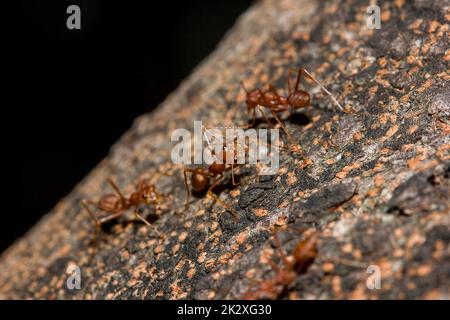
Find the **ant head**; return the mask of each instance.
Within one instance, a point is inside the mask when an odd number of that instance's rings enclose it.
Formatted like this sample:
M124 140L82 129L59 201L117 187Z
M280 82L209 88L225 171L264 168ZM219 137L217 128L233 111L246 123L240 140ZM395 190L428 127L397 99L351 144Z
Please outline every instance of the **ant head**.
M308 92L301 90L296 90L289 95L287 100L288 104L294 108L302 108L310 105L310 95Z
M159 196L156 192L155 190L155 186L151 185L149 186L145 186L140 193L140 196L142 200L143 201L147 204L151 204L157 202L158 202Z
M247 93L246 100L246 102L249 107L253 107L258 105L263 96L263 94L261 90L259 89L255 89Z
M248 107L249 108L253 108L257 106L260 102L264 95L261 89L257 88L250 91L248 90L247 89L242 81L241 80L240 84L242 88L246 93L246 103Z

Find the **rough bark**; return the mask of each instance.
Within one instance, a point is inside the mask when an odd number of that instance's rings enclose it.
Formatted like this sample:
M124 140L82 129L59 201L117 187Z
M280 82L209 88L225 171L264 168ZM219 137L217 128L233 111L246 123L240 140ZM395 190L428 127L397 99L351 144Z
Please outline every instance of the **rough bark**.
M449 25L450 15L448 1L383 1L381 30L369 30L366 25L367 1L314 1L274 0L259 2L244 14L214 52L155 111L138 118L132 127L112 148L109 156L29 232L6 251L0 259L0 298L171 299L194 298L203 299L236 298L251 289L252 281L273 278L274 272L267 260L282 264L273 243L271 229L277 227L284 248L288 253L303 235L297 227L319 231L318 255L308 270L288 285L284 298L448 298L450 268L449 199L450 146ZM355 114L345 114L336 110L331 100L312 87L312 106L282 118L312 163L304 168L302 158L285 151L281 152L281 168L278 175L255 181L253 166L241 167L239 187L226 184L220 191L221 200L232 203L238 214L236 221L220 204L207 199L195 198L188 211L184 211L184 189L181 168L170 163L170 134L174 128L192 128L195 119L211 126L220 126L230 119L241 125L248 120L239 81L244 79L248 87L270 83L285 90L287 69L303 65L331 90L343 104L356 110ZM80 205L82 198L95 198L110 191L105 179L112 177L129 194L139 178L154 177L158 189L171 196L163 205L167 210L153 223L165 236L161 241L150 228L132 221L131 213L104 233L96 250L91 242L94 225ZM66 288L67 268L72 263L81 268L81 290L70 290ZM369 290L366 285L368 265L378 265L381 270L381 289ZM158 171L167 170L169 175L159 177ZM233 119L235 105L239 111Z

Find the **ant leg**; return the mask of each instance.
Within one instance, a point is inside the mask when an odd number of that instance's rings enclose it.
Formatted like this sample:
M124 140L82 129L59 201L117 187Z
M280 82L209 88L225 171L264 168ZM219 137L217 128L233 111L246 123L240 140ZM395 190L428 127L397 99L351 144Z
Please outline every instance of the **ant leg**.
M82 204L83 206L94 221L96 225L100 225L101 223L100 221L90 209L88 205L93 203L91 202L92 201L82 200Z
M292 91L291 78L291 71L292 71L290 67L288 70L287 80L288 86L288 96L290 95Z
M82 201L88 205L91 205L96 207L99 211L100 210L104 211L99 205L98 203L91 200L84 200Z
M254 126L256 121L256 112L255 108L251 108L253 109L252 119L252 123L245 128L246 129L248 129ZM249 92L246 88L243 82L244 81L240 81L240 85L243 90L244 90L247 95Z
M272 115L275 120L279 123L285 133L287 134L288 138L292 143L293 141L293 139L291 135L287 130L286 128L278 117L275 112L272 111Z
M137 212L137 210L135 210L134 213L135 217L140 220L145 224L148 226L154 227L151 224Z
M97 225L96 226L93 238L93 242L95 247L99 246L98 245L98 240L100 231L100 227L101 226Z
M258 105L258 108L261 113L265 119L266 121L270 126L271 127L273 128L274 126L273 124L269 119L265 113L260 105Z
M288 96L294 91L297 91L300 84L301 77L303 72L304 72L304 68L300 68L297 70L297 74L295 86L293 91L292 90L291 77L292 79L292 68L289 68L288 71L287 79L288 85Z
M240 81L240 84L242 88L245 92L246 93L248 93L248 91L245 86L243 82L244 81Z
M162 238L162 237L161 233L157 230L155 226L149 223L145 218L140 215L137 208L135 208L134 213L135 217L141 221L149 227L152 228L159 237Z
M185 208L187 209L189 205L190 197L190 192L187 180L187 172L191 172L192 174L193 170L191 169L186 169L185 167L183 171L184 175L184 180L186 191L186 199Z
M305 69L303 68L299 68L296 80L295 89L295 91L297 91L300 84L301 77L303 72L304 72Z
M220 174L219 178L208 188L207 195L213 198L220 203L223 204L223 202L213 193L213 189L220 183L223 178L223 174Z
M273 110L272 113L272 115L275 119L280 125L283 130L286 134L288 138L289 142L291 146L291 150L293 151L297 151L301 153L303 156L303 153L300 145L296 144L292 136L288 131L276 114ZM295 146L295 150L293 149ZM296 147L298 146L299 148Z
M315 82L328 96L330 96L333 101L337 106L339 109L345 113L349 113L344 110L344 109L339 103L332 93L329 91L316 79L305 69L301 67L299 72L304 72L308 78Z
M126 203L126 199L125 198L118 187L115 183L111 178L108 178L107 180L110 185L119 196L121 200L122 204L123 208L124 207Z
M255 182L258 183L260 182L260 178L258 170L256 172Z
M285 132L287 134L290 141L293 146L294 144L293 142L292 144L292 140L291 136L283 125L279 119L275 114L276 113L272 112L273 115L277 121L281 126ZM274 126L272 122L271 122L267 116L264 111L263 111L261 106L258 106L259 111L260 111L268 124L273 128L274 128Z
M84 200L82 200L82 204L92 219L94 220L95 224L95 230L93 238L93 242L97 245L97 241L98 235L101 229L101 223L100 221L94 214L90 209L88 205L88 201Z
M213 193L213 189L223 180L223 174L220 174L220 177L208 188L207 195L212 198L217 202L228 209L232 213L235 218L237 218L237 214L234 210L234 209L224 202L217 196Z
M283 249L281 243L281 242L276 231L274 233L274 238L276 245L276 246L284 264L287 268L291 268L292 267L292 263L290 263L286 256L286 254Z
M235 182L234 174L234 170L235 166L234 164L231 164L231 170L232 182L233 186L235 186L239 185L239 184Z
M266 261L268 262L268 263L274 271L278 273L279 271L280 273L280 268L271 260Z
M248 129L254 127L256 122L256 108L252 108L252 119L251 124L247 125L246 129Z

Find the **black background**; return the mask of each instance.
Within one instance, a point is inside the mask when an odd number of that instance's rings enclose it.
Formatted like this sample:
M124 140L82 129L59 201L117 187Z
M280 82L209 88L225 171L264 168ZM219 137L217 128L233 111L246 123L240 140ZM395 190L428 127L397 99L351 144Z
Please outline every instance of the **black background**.
M3 19L7 24L2 52L6 53L4 74L7 84L4 88L1 107L2 118L3 158L7 162L3 167L3 187L7 189L2 198L2 227L0 234L0 252L30 227L95 166L108 152L109 148L130 126L135 117L156 107L204 57L208 55L242 12L251 5L252 0L235 0L115 2L94 0L84 1L16 1L2 3ZM67 8L71 3L81 7L81 30L68 30L66 26Z

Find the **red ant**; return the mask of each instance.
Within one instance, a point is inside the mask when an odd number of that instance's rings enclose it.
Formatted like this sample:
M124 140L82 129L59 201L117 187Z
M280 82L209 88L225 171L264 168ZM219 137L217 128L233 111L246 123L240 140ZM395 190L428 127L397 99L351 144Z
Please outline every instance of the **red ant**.
M213 193L214 188L224 179L224 172L231 170L232 180L233 186L237 185L234 178L234 169L237 165L237 148L233 147L233 162L230 164L227 163L227 148L223 147L221 154L211 153L216 160L206 168L198 168L192 169L188 168L184 168L184 179L187 196L186 199L186 209L189 205L190 197L190 193L188 184L187 173L191 172L191 185L194 192L202 193L207 189L207 195L224 206L229 209L236 218L237 214L229 205L226 204L218 197ZM209 147L210 143L205 133L205 137ZM222 161L218 161L218 157L222 157ZM211 183L211 179L215 179L217 179Z
M306 91L299 89L300 82L302 74L303 74L314 82L328 95L329 95L341 111L346 112L332 94L304 68L299 68L294 89L292 91L291 78L291 69L288 70L288 96L286 97L279 95L276 89L270 84L268 84L268 89L264 91L260 88L256 88L250 91L246 89L242 80L240 83L246 94L246 102L248 113L252 112L252 122L249 127L253 127L255 125L256 117L256 108L258 108L268 124L273 127L272 123L266 115L262 108L266 108L270 110L272 116L280 125L292 143L293 140L291 135L287 130L277 115L277 113L288 111L290 107L297 109L303 108L309 106L311 101L310 94Z
M94 221L96 225L96 231L94 239L96 239L102 225L112 221L116 220L126 212L129 208L134 207L134 214L136 218L140 220L148 226L152 227L157 234L161 237L159 231L138 213L138 206L142 204L152 205L156 210L160 210L160 205L161 195L156 192L155 186L151 184L147 184L142 180L138 183L137 191L133 192L128 198L125 198L118 187L112 179L107 179L108 182L115 192L103 195L97 202L90 200L83 200L82 204ZM93 205L99 210L107 214L99 217L89 208L89 205Z
M274 235L277 248L282 259L284 266L283 268L279 268L275 263L269 260L269 262L276 274L272 279L264 280L253 290L244 294L241 299L247 300L278 299L292 282L296 279L297 276L305 273L314 260L317 255L317 250L318 234L315 233L297 243L293 251L294 262L292 262L287 259L285 251L281 248L281 243L276 233Z

